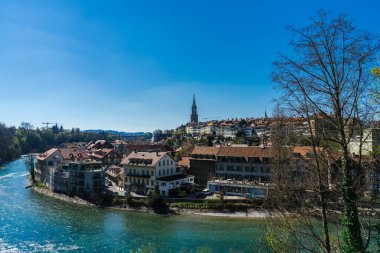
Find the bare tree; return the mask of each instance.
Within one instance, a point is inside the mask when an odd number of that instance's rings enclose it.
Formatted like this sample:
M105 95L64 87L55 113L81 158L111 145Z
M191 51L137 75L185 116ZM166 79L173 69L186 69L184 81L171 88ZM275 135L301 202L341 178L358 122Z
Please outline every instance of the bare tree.
M295 39L290 42L290 46L295 50L291 56L280 55L279 60L274 63L275 69L272 76L274 81L284 94L281 100L282 106L295 116L304 118L309 128L309 140L314 158L312 163L308 164L306 169L312 168L315 181L316 191L319 198L319 203L323 226L324 236L320 243L325 252L331 252L332 248L329 228L327 220L327 198L331 178L324 168L331 168L331 160L341 175L341 182L336 184L341 197L343 234L343 243L342 247L344 252L363 252L368 244L363 239L363 230L359 219L357 202L358 196L354 177L352 173L354 169L349 150L349 144L353 137L362 132L367 122L373 119L375 110L369 96L373 79L370 73L370 67L374 65L375 56L379 48L376 39L366 33L355 28L347 17L343 15L333 18L324 12L320 12L312 21L310 25L304 28L289 27ZM323 152L317 149L323 146ZM339 159L331 159L337 155ZM310 210L310 206L304 209Z

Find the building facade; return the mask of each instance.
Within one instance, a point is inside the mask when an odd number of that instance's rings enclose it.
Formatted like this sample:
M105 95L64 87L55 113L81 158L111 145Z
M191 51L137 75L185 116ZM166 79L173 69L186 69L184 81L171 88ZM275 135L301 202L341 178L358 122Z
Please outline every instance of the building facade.
M85 160L83 161L73 161L68 164L68 169L70 177L69 182L69 192L76 195L90 199L97 199L101 197L104 193L105 182L105 174L104 169L101 162L90 160Z
M215 170L217 155L219 147L206 147L196 146L193 151L190 160L190 168L189 170L191 174L195 176L195 182L200 185L206 186L208 180L215 176Z
M158 187L161 196L168 196L173 192L177 191L184 184L194 184L194 176L182 174L180 167L178 167L172 157L166 152L140 152L134 151L123 160L121 164L123 165L125 178L125 189L128 191L134 192L145 195L150 191Z
M270 149L256 146L249 146L247 147L220 147L217 154L217 158L215 170L215 176L227 179L242 179L255 180L258 182L269 182L271 174L270 169Z

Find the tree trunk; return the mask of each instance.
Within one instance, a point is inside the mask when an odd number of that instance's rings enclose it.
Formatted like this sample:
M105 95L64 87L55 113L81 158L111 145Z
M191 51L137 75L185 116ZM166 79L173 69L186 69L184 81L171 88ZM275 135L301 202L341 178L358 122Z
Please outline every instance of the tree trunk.
M344 252L351 253L364 252L363 241L361 234L361 229L356 202L357 196L353 184L349 163L347 147L343 150L342 164L343 182L343 186L342 190L344 210L343 215L343 219L344 233L343 231L344 249L343 247Z

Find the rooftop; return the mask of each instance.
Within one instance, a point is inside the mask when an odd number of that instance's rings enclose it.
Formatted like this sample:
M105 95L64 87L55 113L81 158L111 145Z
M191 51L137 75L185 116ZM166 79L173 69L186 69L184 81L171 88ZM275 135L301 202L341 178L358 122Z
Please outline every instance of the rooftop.
M129 165L148 166L154 166L168 153L166 152L140 152L134 151L125 158L122 160L121 165Z

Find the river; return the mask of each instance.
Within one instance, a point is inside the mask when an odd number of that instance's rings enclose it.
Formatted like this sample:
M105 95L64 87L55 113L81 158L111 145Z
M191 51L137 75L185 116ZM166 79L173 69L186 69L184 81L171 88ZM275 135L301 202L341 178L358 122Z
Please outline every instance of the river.
M0 170L0 252L129 252L141 249L147 250L152 249L156 252L195 252L201 248L207 248L213 252L267 252L263 239L263 227L265 221L230 218L199 217L182 215L162 216L154 214L112 210L77 205L50 198L39 194L30 189L26 189L28 173L24 158L22 158L4 166Z

